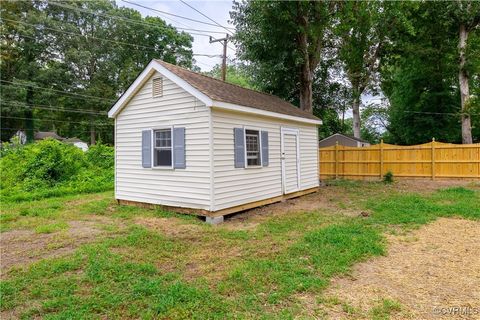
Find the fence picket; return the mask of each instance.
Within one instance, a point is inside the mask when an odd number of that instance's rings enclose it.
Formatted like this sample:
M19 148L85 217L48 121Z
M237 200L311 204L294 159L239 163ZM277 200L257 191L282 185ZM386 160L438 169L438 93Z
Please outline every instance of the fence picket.
M339 145L319 149L319 173L321 179L333 178L370 179L377 177L382 178L386 171L391 171L395 177L416 178L428 178L432 179L455 178L480 179L480 143L467 145L458 145L438 142L432 138L432 142L420 145L408 146L401 146L386 144L382 140L380 144L367 147L347 147Z

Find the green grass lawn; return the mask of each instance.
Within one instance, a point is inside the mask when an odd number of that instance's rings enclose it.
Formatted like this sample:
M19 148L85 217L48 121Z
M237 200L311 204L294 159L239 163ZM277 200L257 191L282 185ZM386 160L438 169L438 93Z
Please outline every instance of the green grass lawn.
M207 225L194 217L153 210L119 206L113 200L112 192L61 197L13 204L2 204L1 230L6 233L18 230L32 230L31 238L62 235L68 238L73 221L90 223L101 232L87 243L76 246L68 253L2 271L1 294L1 310L4 317L60 319L124 318L209 319L241 318L289 319L301 316L302 308L297 296L303 293L321 294L333 276L348 273L354 263L386 253L385 233L414 228L440 217L458 216L467 219L480 219L480 190L478 186L450 188L428 193L398 191L395 187L376 182L335 182L316 195L305 199L315 200L328 188L331 204L329 208L312 211L297 211L282 215L267 214L252 227L244 227L227 222L218 226ZM370 314L373 319L384 319L401 309L397 302L385 300L379 306L372 306ZM146 221L158 221L160 229L139 223L139 219ZM347 209L351 212L369 212L368 217L343 213ZM348 203L343 198L332 196L332 189L334 194L349 194ZM353 308L345 305L345 311L356 313Z

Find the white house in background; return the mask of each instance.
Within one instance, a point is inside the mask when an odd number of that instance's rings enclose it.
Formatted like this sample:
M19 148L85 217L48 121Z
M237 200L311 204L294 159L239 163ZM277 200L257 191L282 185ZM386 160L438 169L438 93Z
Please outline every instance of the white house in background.
M87 143L77 138L67 138L62 141L67 144L71 144L75 146L85 152L88 151L89 148Z
M318 166L318 126L322 122L313 115L303 111L275 96L247 89L205 76L159 60L152 60L134 82L109 111L108 116L115 119L115 197L121 204L150 204L159 205L178 212L194 213L205 217L208 223L222 222L225 215L316 191L319 185Z

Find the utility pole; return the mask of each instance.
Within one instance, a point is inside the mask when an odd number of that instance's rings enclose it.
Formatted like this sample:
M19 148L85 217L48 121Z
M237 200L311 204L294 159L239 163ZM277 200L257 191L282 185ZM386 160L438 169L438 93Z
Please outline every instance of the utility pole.
M210 36L210 43L219 42L223 42L223 47L222 66L222 71L221 69L222 75L222 81L226 81L226 69L227 47L227 43L229 39L229 35L227 33L225 38L217 39L212 39L214 38Z

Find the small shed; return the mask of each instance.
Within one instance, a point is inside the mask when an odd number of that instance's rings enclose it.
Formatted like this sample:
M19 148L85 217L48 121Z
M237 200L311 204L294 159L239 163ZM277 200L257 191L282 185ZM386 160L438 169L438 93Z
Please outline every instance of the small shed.
M318 125L322 124L318 118L275 96L247 89L158 60L152 60L134 82L112 107L108 114L115 122L115 197L121 204L150 204L159 205L178 212L193 213L206 217L207 222L213 223L222 222L225 215L316 191L319 185L318 164Z
M338 133L336 133L318 142L320 148L332 146L335 146L338 141L338 145L354 147L365 147L370 146L369 142L365 140L351 136Z

